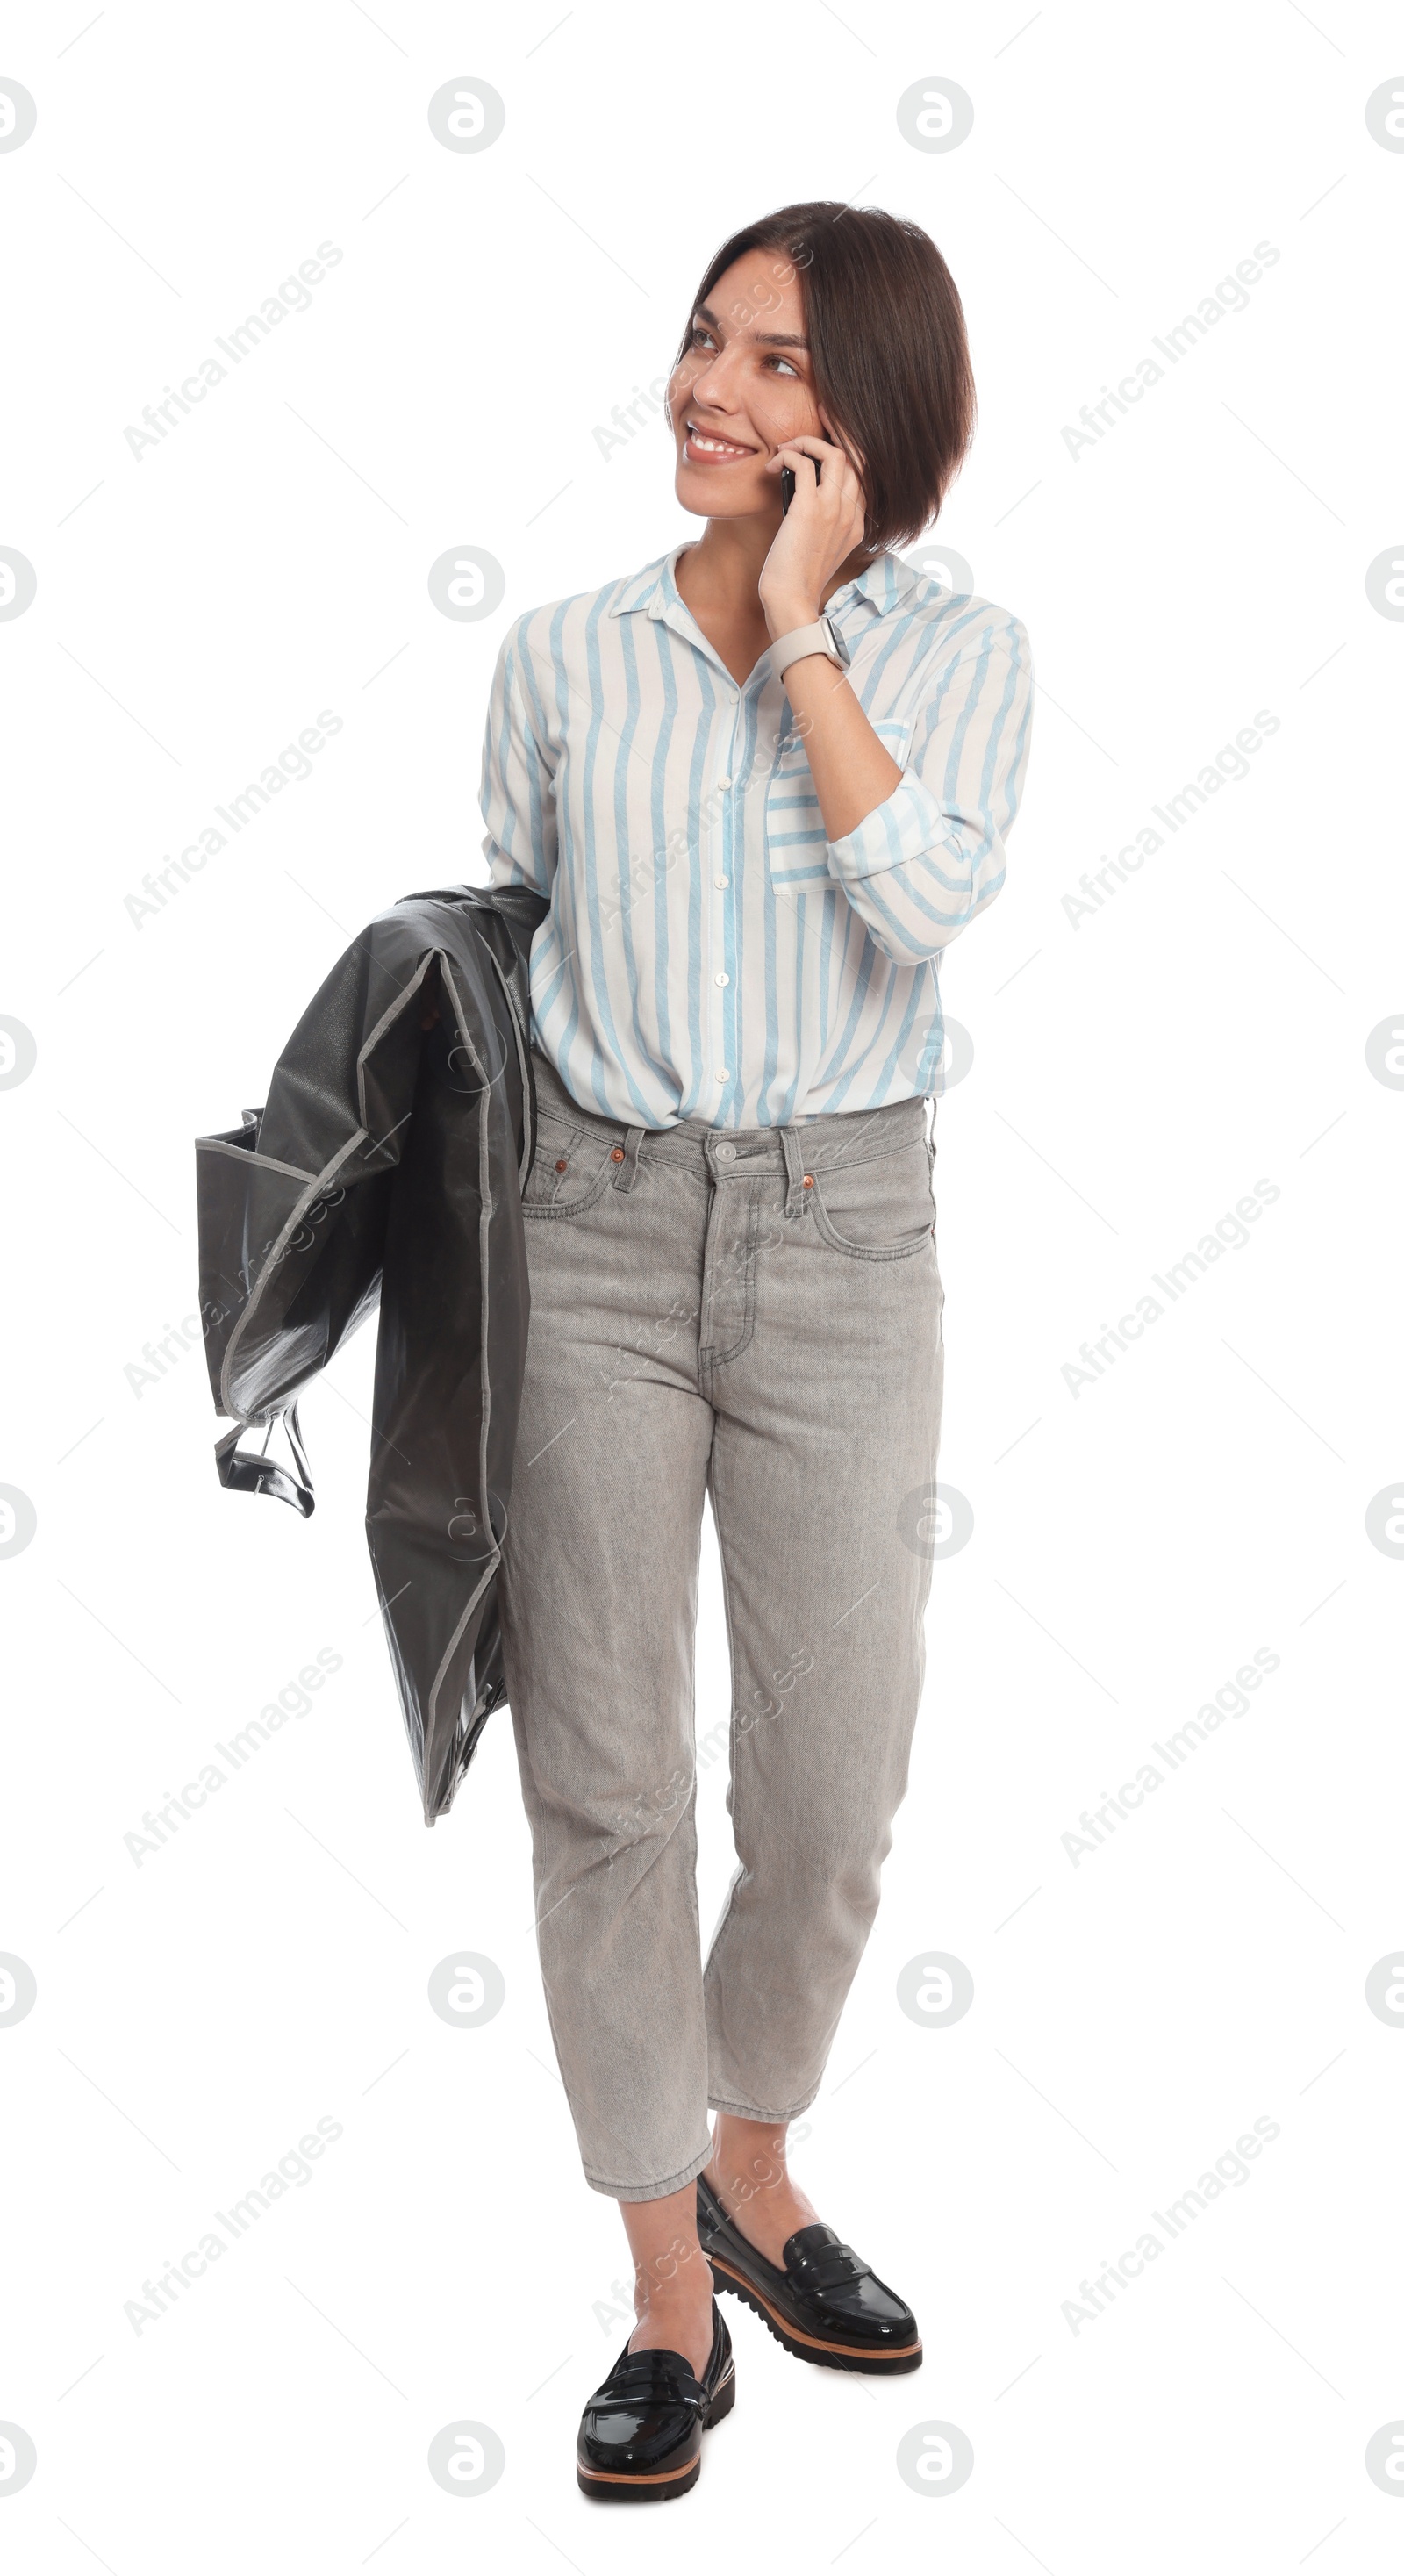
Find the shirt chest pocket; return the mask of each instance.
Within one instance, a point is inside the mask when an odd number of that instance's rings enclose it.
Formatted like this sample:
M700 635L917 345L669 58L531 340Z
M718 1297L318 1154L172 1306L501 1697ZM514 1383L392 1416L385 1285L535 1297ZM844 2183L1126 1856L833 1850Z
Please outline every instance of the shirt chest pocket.
M768 877L775 888L801 892L808 887L824 887L833 883L827 864L827 837L803 738L795 731L782 742L766 791L765 814ZM913 729L910 722L894 718L869 719L891 758L904 767Z

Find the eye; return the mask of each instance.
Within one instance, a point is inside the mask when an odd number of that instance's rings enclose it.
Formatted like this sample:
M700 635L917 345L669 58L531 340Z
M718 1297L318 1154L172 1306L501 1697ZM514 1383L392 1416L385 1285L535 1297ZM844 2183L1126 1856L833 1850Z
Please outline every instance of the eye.
M778 353L773 353L767 362L793 376L798 376L799 371L792 363Z
M715 346L712 336L705 326L696 323L691 330L689 345L696 346L704 342Z

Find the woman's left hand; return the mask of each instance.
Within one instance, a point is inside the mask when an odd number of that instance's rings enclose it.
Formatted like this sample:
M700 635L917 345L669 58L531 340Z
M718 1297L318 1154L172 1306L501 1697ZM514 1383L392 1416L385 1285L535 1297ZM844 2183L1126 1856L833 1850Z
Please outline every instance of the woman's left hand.
M863 541L866 516L864 495L856 464L842 448L819 436L803 436L780 448L764 469L776 477L785 465L796 474L795 495L769 550L759 578L759 596L773 638L819 618L826 588L839 568Z

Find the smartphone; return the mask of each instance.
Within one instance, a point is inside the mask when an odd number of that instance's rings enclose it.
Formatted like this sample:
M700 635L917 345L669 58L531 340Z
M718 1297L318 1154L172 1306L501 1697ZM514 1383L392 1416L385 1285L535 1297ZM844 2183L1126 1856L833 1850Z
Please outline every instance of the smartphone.
M782 505L782 517L787 513L796 489L796 478L792 469L782 465L780 480ZM822 465L815 460L816 482L822 478Z

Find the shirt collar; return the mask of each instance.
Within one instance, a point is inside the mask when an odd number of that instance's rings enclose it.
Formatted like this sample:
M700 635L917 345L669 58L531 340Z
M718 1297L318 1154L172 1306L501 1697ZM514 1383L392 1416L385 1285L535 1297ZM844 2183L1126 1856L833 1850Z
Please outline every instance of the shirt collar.
M608 612L612 616L620 616L644 608L660 614L669 597L679 598L671 572L685 540L666 555L654 561L623 583Z
M898 605L916 585L919 577L897 554L884 549L852 580L844 585L826 602L826 610L842 631L854 610L882 616ZM653 618L662 618L670 606L684 606L675 581L675 564L684 547L696 540L686 539L625 582L608 613L614 617L645 609Z
M879 615L886 614L901 603L916 586L919 577L901 557L889 550L883 550L852 580L831 596L826 605L826 612L842 624L845 613L853 606L861 606Z

